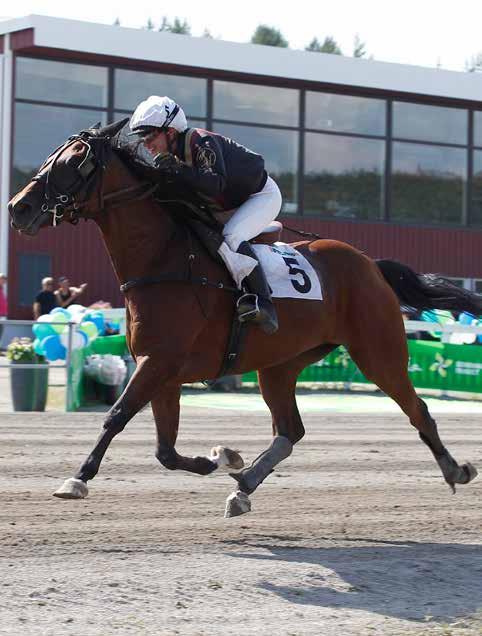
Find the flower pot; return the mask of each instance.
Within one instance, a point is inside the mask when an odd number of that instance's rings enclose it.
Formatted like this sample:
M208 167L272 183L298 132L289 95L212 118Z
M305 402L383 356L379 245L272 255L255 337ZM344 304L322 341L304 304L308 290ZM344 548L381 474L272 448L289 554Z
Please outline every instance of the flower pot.
M11 391L13 407L15 411L45 411L48 388L48 367L42 367L38 369L15 369L15 361L11 361L10 373L11 383Z

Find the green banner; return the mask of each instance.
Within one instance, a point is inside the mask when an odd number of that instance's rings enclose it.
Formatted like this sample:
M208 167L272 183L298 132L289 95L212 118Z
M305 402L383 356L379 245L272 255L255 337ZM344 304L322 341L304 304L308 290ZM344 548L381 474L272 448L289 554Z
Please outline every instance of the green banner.
M475 393L482 393L482 346L474 345L454 345L439 342L408 340L409 354L409 375L415 387L437 389L447 391L461 391ZM352 360L344 347L340 347L320 362L304 369L298 377L298 382L330 382L363 383L369 382L363 375ZM257 376L254 371L243 375L243 382L257 382Z

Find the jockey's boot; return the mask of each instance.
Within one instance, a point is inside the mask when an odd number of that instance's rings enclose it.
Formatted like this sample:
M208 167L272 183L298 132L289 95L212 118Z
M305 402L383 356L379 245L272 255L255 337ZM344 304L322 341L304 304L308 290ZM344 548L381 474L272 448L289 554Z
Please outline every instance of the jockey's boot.
M244 280L243 283L247 289L247 293L243 294L238 300L237 305L238 319L242 322L255 322L266 334L274 334L278 329L278 322L276 312L271 299L271 291L265 275L260 263L259 263ZM256 260L258 260L255 252L249 242L245 241L238 246L238 253L248 256Z

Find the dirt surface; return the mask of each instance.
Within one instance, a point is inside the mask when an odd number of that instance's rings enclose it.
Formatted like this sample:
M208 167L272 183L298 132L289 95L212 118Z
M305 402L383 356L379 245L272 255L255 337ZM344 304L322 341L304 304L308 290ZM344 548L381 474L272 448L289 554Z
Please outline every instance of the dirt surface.
M233 490L234 482L225 472L203 477L164 470L154 457L154 429L149 410L134 419L112 445L85 501L61 501L50 496L65 478L71 476L90 449L102 423L100 414L1 414L0 419L0 634L73 635L240 636L244 635L295 636L482 634L481 478L451 496L432 457L402 415L306 415L307 435L292 455L252 496L253 512L227 521L223 516L225 497ZM270 422L267 415L183 408L178 450L186 454L204 454L219 442L239 449L249 461L270 443ZM461 461L467 458L482 469L482 433L478 416L438 416L440 432L452 454Z

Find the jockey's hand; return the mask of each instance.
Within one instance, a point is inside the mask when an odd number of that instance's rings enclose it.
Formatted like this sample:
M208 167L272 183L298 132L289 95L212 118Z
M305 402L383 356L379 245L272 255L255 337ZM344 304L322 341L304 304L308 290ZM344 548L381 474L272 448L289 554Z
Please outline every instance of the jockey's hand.
M178 174L185 165L178 157L173 154L169 153L159 153L154 159L154 164L159 170L168 174Z

